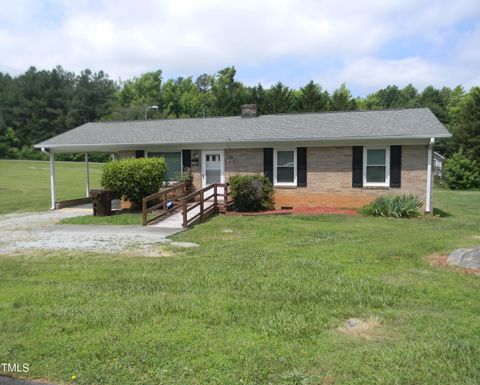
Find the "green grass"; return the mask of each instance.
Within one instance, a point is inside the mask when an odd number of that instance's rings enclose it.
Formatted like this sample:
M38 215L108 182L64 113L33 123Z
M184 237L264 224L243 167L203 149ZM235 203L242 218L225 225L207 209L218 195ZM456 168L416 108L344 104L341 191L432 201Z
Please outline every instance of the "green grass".
M50 179L49 162L39 161L0 160L0 213L34 211L46 210L50 208ZM56 184L57 200L64 200L85 197L85 164L80 162L55 162L56 174ZM90 163L90 184L91 188L99 188L102 164Z
M63 219L58 223L63 224L75 224L112 225L142 225L142 217L141 213L122 213L104 217L90 215L86 216L81 216L66 218Z
M216 217L204 224L175 236L175 240L197 242L201 247L189 249L171 249L173 256L157 258L50 252L0 258L0 362L30 362L29 377L42 377L65 384L75 374L79 384L346 384L472 385L480 383L480 277L431 266L424 257L480 243L480 192L435 191L434 204L449 215L441 219L396 219L359 216L292 216ZM372 339L340 334L336 329L350 317L379 320L380 326L371 332Z

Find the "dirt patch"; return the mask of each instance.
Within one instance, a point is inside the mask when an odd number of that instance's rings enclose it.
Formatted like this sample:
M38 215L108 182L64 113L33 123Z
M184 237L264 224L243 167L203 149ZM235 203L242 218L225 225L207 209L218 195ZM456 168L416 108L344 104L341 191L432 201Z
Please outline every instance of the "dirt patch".
M431 266L438 268L442 268L451 271L480 276L480 269L466 268L459 267L457 266L449 265L447 259L448 259L448 255L432 254L434 255L427 256L426 259Z
M347 320L344 324L337 329L337 331L343 334L367 340L380 339L382 336L379 330L380 322L374 318L365 320L353 318Z

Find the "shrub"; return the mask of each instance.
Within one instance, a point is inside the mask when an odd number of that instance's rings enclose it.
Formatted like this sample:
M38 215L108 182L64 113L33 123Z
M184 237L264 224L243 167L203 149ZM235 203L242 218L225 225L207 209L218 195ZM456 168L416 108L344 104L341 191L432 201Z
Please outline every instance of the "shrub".
M460 151L454 154L444 162L443 171L443 180L445 185L449 188L454 190L471 189L480 187L480 167L475 160L471 160L464 155L462 149Z
M23 146L21 150L20 151L20 158L22 159L37 160L48 160L49 158L47 154L45 154L38 149L36 149L30 146Z
M422 205L422 203L418 197L411 195L394 195L380 196L370 203L362 208L361 212L365 214L375 216L405 218L415 217L419 216L419 209Z
M164 158L142 158L134 159L132 158L108 163L104 166L101 179L102 186L115 192L126 199L132 201L135 207L139 207L143 198L154 193L158 192L163 182L166 171L166 164Z
M230 177L229 182L232 196L235 201L234 206L237 211L260 211L272 209L274 206L274 201L273 197L274 193L273 185L267 177L259 175L237 175Z

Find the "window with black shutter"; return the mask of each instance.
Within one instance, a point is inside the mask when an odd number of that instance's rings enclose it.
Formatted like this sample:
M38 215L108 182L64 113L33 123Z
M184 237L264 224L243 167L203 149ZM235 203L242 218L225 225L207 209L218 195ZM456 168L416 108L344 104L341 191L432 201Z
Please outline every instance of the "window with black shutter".
M191 150L182 150L182 165L184 170L187 168L191 168Z
M352 188L363 188L363 146L353 146L352 149Z
M264 174L273 184L273 148L264 148Z
M300 187L306 187L307 185L307 148L305 147L298 147L297 150L297 186Z
M395 188L401 188L401 158L402 146L396 145L394 146L390 146L390 187Z

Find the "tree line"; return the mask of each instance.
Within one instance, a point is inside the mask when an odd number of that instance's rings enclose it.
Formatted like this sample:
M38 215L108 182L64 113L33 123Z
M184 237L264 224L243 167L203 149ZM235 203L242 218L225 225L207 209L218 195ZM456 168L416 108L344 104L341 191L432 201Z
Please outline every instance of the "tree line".
M203 74L197 77L180 77L173 79L163 79L161 70L146 73L125 81L114 81L104 71L94 72L88 69L76 74L58 66L52 70L38 70L32 67L16 78L0 72L0 158L42 158L42 154L32 149L32 145L87 122L103 120L131 120L144 119L146 112L149 119L224 116L238 115L242 104L255 103L260 114L338 111L423 107L428 107L453 134L453 138L437 143L436 150L448 156L460 150L470 159L480 161L480 87L465 90L462 86L437 88L429 86L420 91L411 84L402 88L391 85L363 97L354 97L344 83L330 93L314 80L297 89L293 89L279 82L267 88L260 84L248 86L236 79L235 67L227 67L214 74ZM74 160L76 156L63 156ZM156 109L145 109L155 105Z

